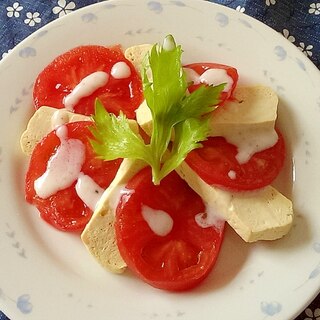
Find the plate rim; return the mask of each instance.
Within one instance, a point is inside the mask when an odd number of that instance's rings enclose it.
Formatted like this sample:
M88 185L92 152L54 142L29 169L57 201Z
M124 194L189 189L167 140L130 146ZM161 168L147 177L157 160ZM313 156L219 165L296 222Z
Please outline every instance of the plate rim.
M77 9L77 10L67 15L57 19L51 22L40 28L18 44L9 54L0 61L0 71L4 65L8 63L14 59L14 55L29 42L31 38L37 36L39 33L49 29L56 24L72 19L71 17L78 15L80 16L82 12L89 11L93 7L99 7L104 5L108 3L110 4L114 3L116 4L126 2L122 0L110 0L107 2L101 2L89 5L85 7ZM302 53L295 45L291 43L278 33L278 32L264 24L260 21L250 16L246 15L245 19L253 20L255 24L257 23L263 27L271 31L279 37L286 41L286 45L292 46L292 49L296 50L295 54L300 55L300 57L303 61L308 67L311 72L317 71L316 72L320 77L320 72L313 62ZM226 10L230 13L234 14L235 10L231 8L224 6L223 5L205 1L202 2L206 3L210 6L216 6L222 10ZM138 6L143 3L147 3L147 0L138 0L133 6ZM196 3L198 0L185 0L184 2ZM315 293L313 298L304 306L306 306L316 297L317 293ZM157 2L166 2L166 0L161 0ZM320 282L319 284L319 291L320 289ZM1 298L0 303L2 303Z

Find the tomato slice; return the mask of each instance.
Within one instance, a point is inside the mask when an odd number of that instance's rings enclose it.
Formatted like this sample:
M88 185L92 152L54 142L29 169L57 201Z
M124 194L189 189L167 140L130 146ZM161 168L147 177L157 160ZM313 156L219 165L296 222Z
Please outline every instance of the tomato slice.
M282 135L278 129L278 142L272 147L256 153L248 161L240 165L236 158L237 152L237 147L227 142L225 138L221 137L211 137L202 143L203 147L192 151L188 155L185 161L206 183L237 191L246 190L252 190L264 187L272 183L279 173L284 164L285 154L285 143Z
M76 180L71 186L52 195L45 199L43 199L36 194L34 183L46 170L48 160L55 154L56 150L60 144L60 141L56 134L56 131L52 131L40 142L36 146L32 154L26 176L25 188L26 200L37 207L42 218L57 229L65 231L82 231L92 215L92 211L79 197L75 189ZM84 174L89 176L103 189L107 188L113 179L119 167L122 160L106 161L97 158L92 149L88 138L91 134L88 127L92 122L74 122L66 125L68 132L68 139L79 139L85 146L85 160L81 170Z
M184 68L188 68L191 69L196 72L199 76L201 75L206 71L210 69L221 69L225 70L227 75L233 80L232 84L229 90L225 91L224 90L221 94L220 100L221 98L220 106L225 100L232 99L232 96L233 92L237 85L238 81L238 73L236 68L227 65L215 63L193 63L191 64L185 65ZM188 88L190 92L192 92L198 88L200 86L204 84L193 84Z
M147 283L157 288L173 291L187 290L197 285L206 278L216 261L223 237L224 221L218 227L200 227L195 220L196 215L205 211L205 207L201 198L174 172L165 177L157 187L151 181L151 168L145 168L130 180L126 187L129 191L122 196L116 211L115 229L118 247L123 258L132 271ZM164 236L154 232L143 216L142 211L143 205L156 210L161 210L170 215L173 221L172 230Z
M135 109L139 106L143 99L141 79L132 64L124 56L119 46L109 48L96 45L79 46L60 55L51 62L38 76L35 82L33 96L35 107L38 108L44 105L59 108L64 108L64 99L80 82L85 77L97 71L104 71L110 76L107 84L99 88L89 96L83 98L74 106L74 111L81 114L90 115L94 113L94 103L96 98L100 99L108 111L118 115L121 109L129 118L135 118ZM131 74L128 78L116 79L110 75L111 70L116 62L125 62L130 68Z

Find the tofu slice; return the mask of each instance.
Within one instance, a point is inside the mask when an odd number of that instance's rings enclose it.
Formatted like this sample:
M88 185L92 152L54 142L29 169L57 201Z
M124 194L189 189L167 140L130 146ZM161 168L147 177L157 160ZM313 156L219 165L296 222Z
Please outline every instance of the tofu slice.
M23 152L27 155L31 155L35 145L45 136L54 129L56 123L59 121L59 124L78 121L84 121L91 120L91 117L71 112L65 109L58 109L46 106L43 106L37 110L29 121L26 129L23 133L20 139L20 146ZM147 53L152 47L152 44L144 44L130 47L125 50L125 57L132 62L136 69L140 72L142 65L143 60ZM54 121L53 118L58 118Z
M274 240L280 238L289 232L293 221L293 213L292 202L271 186L265 188L257 191L247 192L230 192L207 184L184 162L176 170L181 177L188 183L193 190L199 194L208 206L221 215L220 218L226 220L233 229L239 234L241 238L247 242L252 242L260 240ZM209 136L227 136L231 135L235 132L242 132L267 130L273 130L277 116L278 97L274 91L270 88L262 86L252 86L248 87L238 87L234 93L235 101L230 101L213 112L210 121L210 132ZM149 135L152 130L152 119L150 110L144 101L136 112L137 117L137 121L144 131Z
M244 241L249 242L254 242L260 240L273 240L281 238L288 233L291 228L293 221L293 211L292 202L274 188L272 186L268 186L262 189L249 192L230 192L210 185L204 182L184 161L176 170L181 177L188 183L191 188L201 196L204 202L218 213L220 218L226 220L229 224Z
M27 155L31 155L34 148L37 143L44 137L53 130L56 126L72 122L81 121L92 121L91 117L71 112L65 109L59 109L43 106L37 110L29 121L26 129L21 136L20 141L20 146L23 152ZM138 132L138 126L136 121L129 119L129 124L132 129Z
M90 253L103 267L115 273L121 273L126 269L126 264L123 260L117 247L114 227L115 215L115 211L117 206L121 191L130 179L143 168L147 165L144 162L139 160L124 159L114 179L108 188L106 189L98 203L92 217L81 235L82 241Z
M210 120L210 129L209 136L227 136L235 132L244 132L249 130L264 129L273 129L277 118L277 114L278 98L276 93L271 88L263 86L248 86L242 87L238 86L234 92L234 100L226 102L226 104L213 111ZM152 118L150 110L144 100L136 112L137 122L147 134L151 135L152 127Z
M20 145L23 152L27 155L31 155L32 152L36 144L45 136L54 129L55 123L59 123L59 124L78 121L84 121L91 120L90 117L79 114L73 113L64 109L59 109L43 106L37 110L29 121L26 129L23 133L20 139Z
M237 87L234 93L234 101L229 101L224 105L216 109L212 114L210 121L210 136L227 136L234 131L243 132L250 130L262 129L273 129L277 118L278 96L271 88L263 86L248 86L244 87Z
M142 45L138 45L130 47L126 49L124 54L126 58L127 59L134 65L135 69L139 72L141 72L142 67L144 58L145 58L147 53L149 52L152 47L152 45L150 44L140 44Z
M123 272L126 266L120 255L116 244L114 228L114 219L117 199L121 188L125 186L129 179L139 171L146 165L144 162L127 159L124 159L118 171L114 180L103 194L91 219L81 236L83 242L90 252L98 261L102 265L113 272L118 273ZM68 111L64 109L59 109L43 106L37 110L29 122L26 130L22 135L20 141L21 148L25 154L30 155L35 145L58 125L71 122L92 120L90 117ZM129 120L130 127L136 132L138 132L138 127L136 121Z
M137 122L142 129L147 135L151 136L152 132L152 116L151 111L148 106L146 100L144 100L136 110L136 118Z

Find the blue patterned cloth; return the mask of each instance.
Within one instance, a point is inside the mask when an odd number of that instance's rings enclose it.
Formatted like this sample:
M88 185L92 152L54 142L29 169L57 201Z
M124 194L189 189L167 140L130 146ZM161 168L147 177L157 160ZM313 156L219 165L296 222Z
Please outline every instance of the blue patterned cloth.
M256 18L279 32L290 41L296 45L305 55L311 59L318 68L320 68L320 0L216 0L211 0L211 2L222 4ZM22 40L33 32L49 22L84 6L99 2L99 0L2 0L0 3L0 59L11 49Z
M280 33L299 48L320 69L320 0L210 0L213 2L224 5L256 18L274 29ZM0 59L4 56L21 41L35 31L50 22L79 8L102 1L96 0L0 0ZM320 294L296 319L298 320L315 319L320 319ZM0 320L7 320L6 316L0 311Z
M320 68L320 1L308 0L216 0L211 2L222 4L244 13L257 19L276 30L299 48L306 56L310 58L317 67Z

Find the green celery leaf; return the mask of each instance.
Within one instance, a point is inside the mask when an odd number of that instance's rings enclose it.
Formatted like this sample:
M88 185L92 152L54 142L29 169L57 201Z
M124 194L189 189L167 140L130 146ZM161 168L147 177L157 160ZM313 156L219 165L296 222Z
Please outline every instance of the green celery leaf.
M182 51L181 46L176 46L174 38L170 35L165 38L163 46L154 45L149 55L148 64L144 67L143 74L144 95L148 106L150 108L153 120L153 132L151 136L151 146L155 161L156 167L154 171L155 176L160 171L160 167L162 162L162 158L168 147L170 140L172 129L177 121L172 115L172 110L176 110L178 105L186 93L187 85L184 72L182 72L181 59Z
M131 128L128 120L122 112L117 118L114 114L108 113L100 101L96 99L95 110L95 114L93 117L95 125L89 128L95 138L90 141L94 150L98 156L106 160L113 160L119 158L129 158L145 160L147 162L151 164L149 148L145 145L143 140L140 135L134 132Z
M175 126L175 140L174 138L172 149L169 156L164 163L161 169L160 176L160 180L178 167L184 160L187 156L189 152L193 150L202 146L200 142L206 140L209 129L209 122L207 117L202 119L190 118L180 123Z
M166 115L175 104L178 103L185 94L187 88L187 84L184 73L181 66L181 59L182 51L181 46L176 46L173 37L170 35L165 38L164 43L169 43L169 49L165 48L165 46L155 45L153 46L149 55L148 63L143 70L143 75L144 95L148 105L151 110L153 116Z
M151 137L151 148L154 156L153 181L156 185L166 175L159 172L171 171L175 169L173 164L181 163L185 157L185 153L179 155L175 155L174 160L168 166L163 158L170 142L173 130L177 126L182 122L186 121L191 118L199 119L204 115L214 110L213 106L218 104L221 91L222 91L225 85L220 85L215 87L209 86L201 86L189 95L186 94L188 85L185 76L181 62L182 51L181 46L177 46L172 36L168 35L164 40L163 46L154 45L149 55L148 64L144 67L142 75L144 88L144 94L147 104L150 109L153 120L153 129ZM184 150L189 150L188 152L195 148L198 144L193 144L190 136L183 134L178 137L176 136L175 142L184 146ZM163 171L162 166L165 168L171 168ZM184 129L184 124L180 126ZM172 150L174 153L179 151ZM177 142L176 139L182 140Z
M198 118L205 114L213 111L220 102L220 93L223 91L225 84L221 84L217 86L200 86L197 90L193 91L190 95L188 95L182 100L180 108L176 112L178 113L177 118L180 116L179 122L189 118Z
M181 46L177 46L172 36L170 35L165 38L162 46L157 44L152 47L142 71L142 79L145 99L152 115L153 127L150 144L146 145L141 137L130 128L129 121L122 113L118 118L107 112L100 101L96 101L96 107L94 119L95 125L91 128L94 138L91 143L97 155L107 160L112 160L118 158L130 158L143 160L151 166L154 184L159 184L164 177L179 166L190 151L201 146L200 142L206 139L208 130L208 120L205 115L212 111L219 102L219 96L225 85L214 86L202 86L187 96L187 84L181 61L182 50ZM170 141L173 131L175 136L170 153L168 148Z

